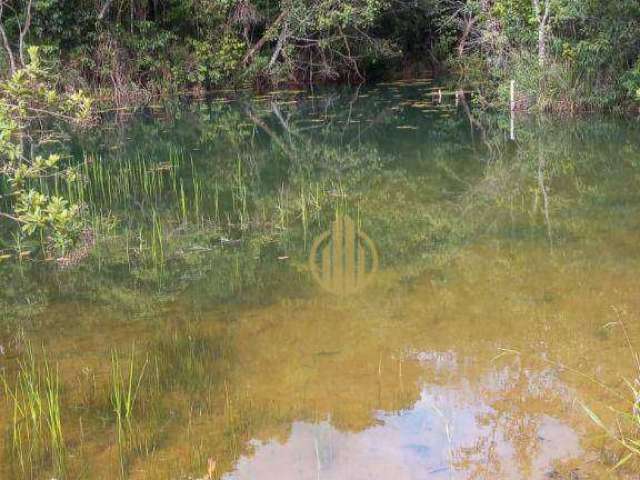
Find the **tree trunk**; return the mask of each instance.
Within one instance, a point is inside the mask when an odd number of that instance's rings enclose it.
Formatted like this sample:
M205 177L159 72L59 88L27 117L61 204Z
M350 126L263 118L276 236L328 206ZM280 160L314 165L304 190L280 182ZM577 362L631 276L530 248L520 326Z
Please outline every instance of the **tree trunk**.
M540 67L544 66L546 59L546 38L545 25L541 23L539 26L538 35L538 59Z
M270 71L273 67L281 51L285 45L287 40L288 32L288 18L284 23L279 36L276 47L273 53L267 68Z
M551 0L544 0L544 11L539 0L532 0L534 10L538 24L538 60L541 67L545 65L546 61L546 52L547 28L549 20Z
M261 50L264 45L270 38L271 31L279 26L288 14L287 10L281 12L277 18L274 21L267 29L262 37L247 53L243 59L243 63L245 66L248 65L252 58Z
M113 0L107 0L102 7L98 15L98 20L102 20L104 18L108 11L111 4L112 4Z
M467 20L466 24L461 37L457 48L458 52L458 57L462 59L468 38L471 33L472 29L476 22L478 18L476 17L472 17Z

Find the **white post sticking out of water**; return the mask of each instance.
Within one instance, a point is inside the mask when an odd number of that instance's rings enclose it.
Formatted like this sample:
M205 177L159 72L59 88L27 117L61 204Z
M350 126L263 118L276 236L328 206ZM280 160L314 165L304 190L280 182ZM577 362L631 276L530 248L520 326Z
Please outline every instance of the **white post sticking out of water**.
M510 115L510 140L515 141L515 119L514 121L515 112L512 111Z
M440 89L438 89L438 103L441 103L442 101L442 90Z
M511 112L515 111L515 80L511 80L510 85L510 110Z
M516 107L515 102L515 80L511 80L510 85L510 138L512 141L515 140L515 126L514 115Z

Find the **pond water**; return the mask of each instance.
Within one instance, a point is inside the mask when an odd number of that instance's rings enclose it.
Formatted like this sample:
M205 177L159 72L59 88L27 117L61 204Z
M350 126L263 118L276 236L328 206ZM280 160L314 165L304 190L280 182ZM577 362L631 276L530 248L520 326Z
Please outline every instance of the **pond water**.
M640 129L636 120L608 117L561 119L484 113L473 107L473 94L456 95L424 81L339 90L292 91L170 104L75 135L64 147L84 180L78 185L49 185L84 204L90 233L65 261L8 260L0 265L1 357L6 387L2 399L2 478L102 478L345 479L485 479L603 478L623 454L586 412L586 406L614 431L617 416L609 407L632 413L635 399L625 380L633 383L639 374L632 349L639 338L640 206ZM635 465L629 462L614 474L633 478ZM59 429L49 413L51 403L59 405ZM33 410L43 418L29 424Z

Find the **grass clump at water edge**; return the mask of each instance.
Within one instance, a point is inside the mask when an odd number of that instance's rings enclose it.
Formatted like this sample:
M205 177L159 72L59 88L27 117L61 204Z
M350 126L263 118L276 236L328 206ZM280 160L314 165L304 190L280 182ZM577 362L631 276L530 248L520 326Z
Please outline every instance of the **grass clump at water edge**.
M624 310L613 308L618 320L609 323L604 327L620 327L623 333L631 356L633 360L636 373L636 380L623 379L631 394L627 401L628 406L627 410L621 410L609 404L607 409L615 414L615 426L611 427L591 408L581 401L581 406L595 425L604 432L605 436L615 442L621 449L617 454L617 461L611 469L613 471L620 469L624 466L632 468L637 472L640 467L640 356L633 346L623 319Z
M62 428L60 394L61 390L58 369L51 367L43 350L43 361L38 365L32 346L28 345L23 358L18 363L18 369L15 379L9 379L7 374L3 374L2 379L6 395L11 408L11 417L9 423L8 455L13 473L22 478L35 478L35 473L44 470L51 469L56 476L64 477L66 470L66 448Z
M111 405L115 416L116 426L116 434L121 477L125 477L130 454L135 448L134 409L146 367L147 361L136 371L134 352L132 348L131 353L124 366L119 354L115 349L111 353Z

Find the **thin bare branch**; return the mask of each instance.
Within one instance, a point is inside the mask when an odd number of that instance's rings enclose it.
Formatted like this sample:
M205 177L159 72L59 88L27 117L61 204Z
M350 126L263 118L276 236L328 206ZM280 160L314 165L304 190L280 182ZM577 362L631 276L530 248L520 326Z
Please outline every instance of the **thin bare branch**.
M9 59L10 69L11 76L15 73L16 69L16 65L14 55L4 28L4 26L2 23L2 17L4 12L5 0L0 0L0 36L2 39L3 45L7 53Z
M19 55L22 66L25 67L26 63L24 55L24 40L30 28L32 15L31 14L33 0L28 0L26 15L24 25L20 28L19 41Z
M106 15L113 1L114 0L107 0L102 7L98 15L98 20L102 20Z

